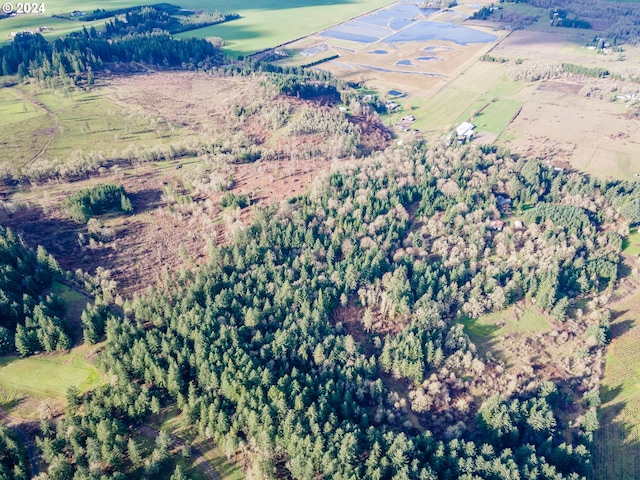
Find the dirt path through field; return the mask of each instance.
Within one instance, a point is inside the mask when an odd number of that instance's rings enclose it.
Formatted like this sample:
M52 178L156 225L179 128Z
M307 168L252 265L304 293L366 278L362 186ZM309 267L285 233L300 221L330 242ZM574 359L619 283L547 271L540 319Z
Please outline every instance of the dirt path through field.
M27 161L22 164L21 167L24 167L38 158L44 154L51 144L53 140L58 129L58 117L45 105L40 102L36 101L31 98L25 96L23 91L19 89L14 90L18 93L22 101L29 102L37 108L41 109L45 111L48 117L52 118L54 124L52 128L47 130L51 131L50 132L47 141L43 147L34 155Z

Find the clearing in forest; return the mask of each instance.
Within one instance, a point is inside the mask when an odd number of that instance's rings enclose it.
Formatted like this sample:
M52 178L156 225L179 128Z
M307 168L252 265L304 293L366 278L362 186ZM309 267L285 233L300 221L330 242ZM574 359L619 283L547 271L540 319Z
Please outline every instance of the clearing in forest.
M91 355L96 346L82 345L71 350L67 353L56 353L44 354L23 358L15 356L6 356L0 357L0 399L2 408L21 417L38 415L32 409L27 407L27 412L22 404L33 406L30 397L39 400L51 399L58 407L66 403L65 396L69 387L76 387L81 393L103 383L102 375L86 358Z
M533 305L523 305L517 304L502 311L486 314L476 319L465 318L462 322L466 332L482 353L492 352L491 354L510 363L516 362L517 358L511 350L522 338L533 337L550 331L551 327L549 320L546 315Z
M52 112L34 118L60 126L49 135L26 121L24 135L49 144L23 153L22 164L1 153L8 177L24 175L33 186L0 188L0 222L14 229L32 246L42 245L58 258L65 269L93 272L100 266L109 270L123 297L146 288L150 280L161 280L163 273L206 260L211 245L230 241L234 232L246 225L253 206L240 210L221 207L221 198L228 192L234 195L248 195L252 206L303 194L322 171L330 171L343 145L357 144L364 152L386 146L391 136L374 115L345 116L325 99L322 104L281 95L262 84L262 77L221 77L195 72L167 72L112 77L89 92L68 97L51 92L39 92L24 85L15 90ZM103 215L88 224L73 223L64 203L76 191L101 183L122 184L134 203L133 215ZM351 133L315 131L335 126L335 121L343 122ZM5 141L20 144L4 130ZM36 150L44 152L34 160L28 159Z

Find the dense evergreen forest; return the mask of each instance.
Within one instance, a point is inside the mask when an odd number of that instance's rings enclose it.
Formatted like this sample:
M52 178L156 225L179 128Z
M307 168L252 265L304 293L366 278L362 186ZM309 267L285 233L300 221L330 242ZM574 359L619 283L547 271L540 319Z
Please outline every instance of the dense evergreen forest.
M68 326L64 320L64 305L54 295L44 294L50 285L54 275L63 275L55 259L39 246L36 256L25 249L11 230L0 227L0 354L16 351L22 355L28 355L36 352L69 349L73 343Z
M637 211L636 184L611 183L553 171L534 161L512 161L506 153L470 146L416 143L379 153L318 181L309 194L258 211L256 221L237 234L234 244L214 249L209 264L197 270L184 270L124 304L124 319L101 307L91 307L83 317L87 340L96 341L105 329L107 343L98 363L116 381L82 395L70 391L68 413L57 424L43 423L40 447L51 472L66 472L55 478L126 478L152 474L167 461L167 446L160 441L142 467L139 449L127 426L174 402L202 435L213 439L228 452L243 451L256 478L487 478L584 478L589 472L592 435L597 426L593 400L599 379L595 366L607 341L609 313L599 308L585 317L568 308L572 299L596 295L616 280L620 250L628 224L618 211ZM588 367L575 379L577 397L561 393L563 385L531 376L506 379L499 371L500 362L480 356L458 322L462 315L473 317L499 309L527 297L556 318L557 328L584 339L583 357ZM514 210L525 210L527 229L494 231L490 222L499 216L498 195L511 197ZM572 427L560 423L559 414L584 393L585 416ZM409 422L390 377L407 385L411 410L417 413L418 423ZM336 320L346 308L357 312L347 323Z
M25 480L29 478L29 472L28 459L25 451L13 432L7 427L0 425L0 478L6 479Z

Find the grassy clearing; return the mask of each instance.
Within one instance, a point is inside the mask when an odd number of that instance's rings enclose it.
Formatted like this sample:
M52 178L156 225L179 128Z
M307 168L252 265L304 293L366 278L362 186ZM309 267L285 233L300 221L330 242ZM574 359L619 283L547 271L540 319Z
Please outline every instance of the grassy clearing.
M612 341L607 349L606 366L601 389L601 398L603 403L599 410L599 416L601 427L596 433L594 459L594 478L640 479L640 351L637 346L640 341L640 327L636 321L640 312L640 291L617 306L615 310L619 315L612 324Z
M636 256L640 254L640 233L637 226L631 229L630 234L623 244L623 251L628 254Z
M0 357L0 387L9 395L13 392L30 396L40 399L51 398L61 403L65 403L65 395L68 388L73 386L83 392L88 390L102 382L102 375L95 367L86 361L84 357L89 351L89 346L80 346L67 353L39 355L26 358L22 358L15 356Z
M521 107L522 103L511 100L498 100L490 104L479 114L474 117L473 123L477 125L478 130L485 131L499 135L507 126Z
M79 343L83 337L81 318L82 313L86 307L87 303L94 303L91 299L83 295L69 287L61 283L54 281L49 291L57 296L64 302L65 308L65 317L71 327L71 333L76 343Z
M550 325L546 316L534 306L526 305L521 313L516 313L516 306L512 306L502 311L490 313L482 316L477 319L472 319L465 317L461 319L465 332L482 353L493 350L499 350L496 340L511 334L519 334L527 336L537 335L550 329Z
M526 306L525 311L517 316L514 305L502 311L490 313L482 316L477 319L465 319L463 323L465 327L465 331L469 331L470 335L485 339L489 336L493 337L506 335L512 333L519 333L527 335L536 334L546 331L550 328L549 322L545 315L535 307L531 306Z

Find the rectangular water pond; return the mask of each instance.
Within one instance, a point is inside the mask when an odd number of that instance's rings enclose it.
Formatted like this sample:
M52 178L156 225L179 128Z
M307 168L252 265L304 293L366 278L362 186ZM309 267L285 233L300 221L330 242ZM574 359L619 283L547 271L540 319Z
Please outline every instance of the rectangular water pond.
M497 36L467 27L454 24L443 23L427 21L419 21L399 32L384 40L388 43L437 40L454 42L458 44L465 45L469 43L486 43L495 41Z

